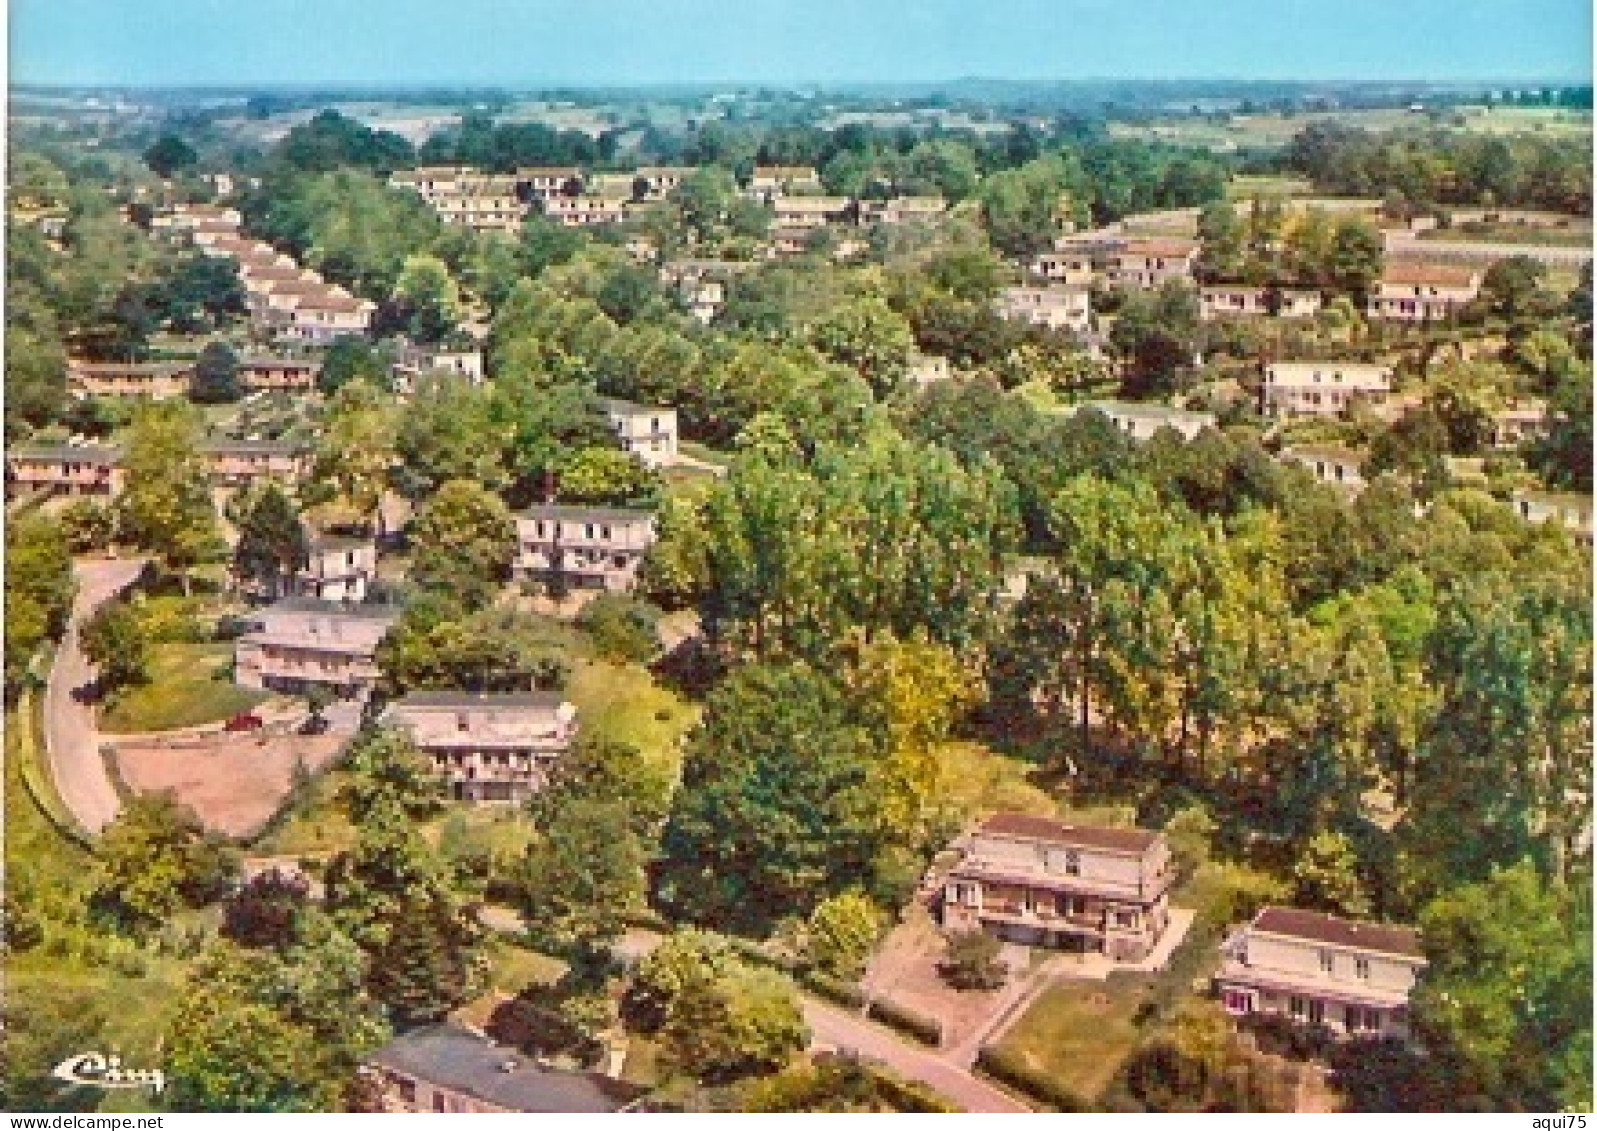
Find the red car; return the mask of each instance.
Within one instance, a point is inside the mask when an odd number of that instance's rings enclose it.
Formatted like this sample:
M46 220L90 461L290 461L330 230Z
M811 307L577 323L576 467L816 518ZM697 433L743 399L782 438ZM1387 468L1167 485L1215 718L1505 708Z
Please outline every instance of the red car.
M260 716L248 712L237 715L228 720L223 728L227 731L232 732L252 731L260 729L264 724Z

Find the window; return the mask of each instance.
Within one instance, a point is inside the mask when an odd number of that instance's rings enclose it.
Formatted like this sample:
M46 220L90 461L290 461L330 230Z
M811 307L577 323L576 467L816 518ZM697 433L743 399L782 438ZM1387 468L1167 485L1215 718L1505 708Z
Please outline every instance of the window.
M1357 978L1364 980L1370 979L1370 961L1366 958L1360 957L1355 959L1355 974Z
M1292 996L1289 998L1288 1009L1289 1014L1292 1018L1301 1020L1305 1015L1307 1004L1306 999L1300 996Z
M443 1092L435 1089L432 1093L432 1110L438 1113L442 1113L446 1111L446 1099Z
M1380 1028L1380 1016L1379 1011L1355 1006L1347 1006L1344 1013L1344 1023L1348 1033L1369 1032L1378 1032Z
M1244 991L1232 990L1226 990L1223 996L1224 1006L1228 1012L1235 1014L1247 1014L1253 1012L1253 995Z
M1307 1009L1308 1019L1311 1024L1324 1024L1324 1002L1319 1000L1309 1000Z
M395 1081L397 1093L402 1102L408 1105L412 1105L416 1102L417 1090L415 1081L411 1078L397 1077Z
M1073 850L1066 852L1064 860L1064 870L1067 875L1079 876L1081 871L1079 852Z
M1333 974L1335 969L1334 955L1329 949L1321 949L1318 954L1319 967L1321 972L1325 974Z
M1135 912L1119 911L1115 913L1115 922L1117 927L1125 929L1133 929L1136 924L1136 916Z

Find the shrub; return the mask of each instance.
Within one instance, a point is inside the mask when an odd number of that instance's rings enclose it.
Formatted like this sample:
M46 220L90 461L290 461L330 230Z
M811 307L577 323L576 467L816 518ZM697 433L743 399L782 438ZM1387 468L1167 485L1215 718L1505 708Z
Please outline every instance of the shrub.
M1007 965L998 958L1002 945L999 940L978 928L970 931L956 933L949 936L947 957L938 967L940 974L954 987L961 990L994 990L1003 986L1009 973Z
M1093 1108L1062 1084L1009 1053L995 1047L985 1047L977 1054L976 1067L979 1072L1059 1112L1088 1112Z
M615 662L646 662L654 658L660 647L657 625L660 613L654 606L630 596L616 593L605 593L588 602L576 617L576 625L590 636L596 651L602 658Z
M939 1020L926 1016L886 999L875 999L870 1002L867 1012L867 1016L891 1027L931 1047L940 1046L942 1038L942 1026Z
M855 984L819 971L809 971L799 976L799 981L802 986L818 996L849 1009L856 1010L863 1008L866 1004L866 997L862 990Z

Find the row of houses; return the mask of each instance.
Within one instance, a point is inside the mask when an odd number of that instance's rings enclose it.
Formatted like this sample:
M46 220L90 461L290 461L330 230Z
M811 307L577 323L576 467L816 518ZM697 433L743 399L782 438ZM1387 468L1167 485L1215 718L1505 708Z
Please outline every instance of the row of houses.
M19 445L8 448L6 455L7 493L13 495L46 492L64 495L115 498L126 483L121 450L112 446L88 444L51 446ZM287 441L205 440L198 446L214 486L239 487L267 480L290 484L298 482L308 470L311 452L305 445Z
M1196 268L1201 246L1197 241L1168 238L1093 237L1061 237L1054 249L1036 256L1028 266L1029 273L1044 283L1079 288L1101 285L1114 289L1156 289L1172 281L1196 285ZM1454 265L1396 261L1387 264L1368 295L1366 312L1371 318L1411 322L1446 321L1479 296L1482 275L1474 269ZM1321 311L1324 297L1318 289L1220 283L1197 286L1200 312L1204 319L1247 317L1309 318Z
M69 359L67 366L68 392L75 397L164 399L185 395L191 386L196 370L196 361L103 362ZM321 369L320 363L314 360L258 355L241 357L236 363L235 378L240 388L247 393L270 391L304 392L314 388Z
M1044 817L1002 812L988 818L954 846L959 857L942 879L939 904L942 923L951 930L981 930L1022 944L1093 951L1122 964L1148 962L1172 928L1169 894L1177 876L1165 835L1155 830L1072 824ZM1408 1037L1408 998L1426 961L1411 927L1356 921L1297 908L1269 906L1225 940L1215 988L1225 1009L1235 1015L1269 1013L1324 1026L1342 1037Z

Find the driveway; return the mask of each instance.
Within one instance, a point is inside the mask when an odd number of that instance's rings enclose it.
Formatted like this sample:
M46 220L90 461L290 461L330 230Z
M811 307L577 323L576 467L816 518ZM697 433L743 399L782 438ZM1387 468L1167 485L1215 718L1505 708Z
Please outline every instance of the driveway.
M803 1001L804 1016L812 1032L812 1048L848 1051L884 1063L905 1077L921 1082L969 1112L980 1113L1028 1113L1030 1108L935 1052L911 1047L883 1028L859 1016L806 997Z
M77 699L73 694L94 682L95 670L79 648L79 626L103 603L135 580L143 566L143 559L76 560L73 565L78 587L71 616L48 677L44 715L44 739L52 776L64 804L87 831L97 833L113 820L121 806L101 757L93 707Z

